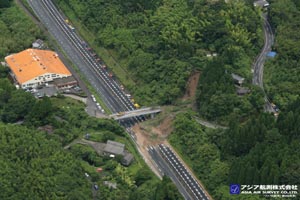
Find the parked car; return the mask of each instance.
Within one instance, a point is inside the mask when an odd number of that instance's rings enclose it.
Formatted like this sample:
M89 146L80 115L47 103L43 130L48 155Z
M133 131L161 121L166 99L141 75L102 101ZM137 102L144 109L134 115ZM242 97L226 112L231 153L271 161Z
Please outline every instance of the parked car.
M94 189L97 190L99 189L99 186L96 184L94 184Z

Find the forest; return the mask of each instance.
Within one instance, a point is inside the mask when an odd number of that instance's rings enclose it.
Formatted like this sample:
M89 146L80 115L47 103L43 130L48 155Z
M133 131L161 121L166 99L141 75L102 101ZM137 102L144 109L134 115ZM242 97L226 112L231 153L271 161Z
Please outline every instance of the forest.
M300 128L300 99L288 106L287 110L282 113L276 121L272 115L264 114L251 118L247 123L241 125L235 120L231 121L229 129L225 130L215 130L207 129L198 124L193 117L193 113L184 113L177 115L174 124L174 130L170 138L171 144L182 154L184 159L187 161L214 199L222 200L235 199L264 199L262 197L251 195L234 196L229 194L229 184L236 183L249 185L254 184L295 184L299 184L300 176L300 154L299 152L300 138L299 132Z
M175 104L179 97L184 93L187 79L193 71L202 71L196 100L198 113L184 112L177 115L173 124L174 129L169 139L215 199L264 199L258 196L232 197L228 192L229 183L250 184L298 184L300 179L300 159L299 148L300 142L299 55L299 36L298 38L300 3L296 0L270 0L269 19L276 37L273 49L277 54L274 59L268 59L265 68L265 88L272 101L279 105L281 111L278 118L263 112L264 95L260 88L251 85L251 65L263 45L263 33L261 27L260 9L254 9L252 0L233 0L228 3L221 1L199 0L192 1L180 0L151 0L147 1L135 0L54 0L65 11L72 14L70 20L76 19L95 39L92 45L101 46L107 49L122 66L133 80L135 84L123 83L133 94L136 100L143 105L162 105ZM0 144L1 190L0 199L90 199L93 194L92 183L98 183L102 194L96 193L97 199L182 199L173 183L167 177L160 181L155 177L135 151L132 143L128 140L122 127L112 120L90 118L84 111L84 107L81 103L63 97L35 99L31 94L16 89L7 78L8 72L6 67L0 66ZM38 38L47 39L36 25L10 0L0 1L0 60L8 55L30 47L32 41ZM135 156L135 161L131 167L121 166L118 161L97 155L92 148L77 144L73 146L67 152L63 147L88 132L92 135L91 140L103 142L108 139L113 139L124 143ZM252 93L242 96L237 95L231 73L238 74L246 79L244 86L250 89ZM226 125L229 129L215 130L202 127L194 119L195 115ZM102 184L104 180L118 183L118 189L110 189ZM94 171L98 167L103 167L104 173L100 174ZM92 182L88 181L84 175L85 171L90 174Z
M300 21L298 16L300 13L300 2L296 0L287 0L275 1L271 0L271 5L269 12L271 25L272 25L275 35L275 42L273 49L277 54L274 59L269 59L266 64L265 69L265 88L270 97L280 109L286 109L290 102L292 102L296 100L300 93L300 67L299 63L300 53L299 33L300 29Z
M206 80L205 76L200 88L199 101L199 111L206 118L223 121L225 116L232 113L246 115L251 113L252 106L260 110L257 100L253 96L260 96L254 87L252 97L241 99L236 95L235 89L228 75L224 81L228 82L225 88L218 82L221 76L226 76L225 70L228 74L236 73L246 78L251 84L251 64L263 45L261 25L261 21L258 10L254 10L251 1L246 2L237 0L226 3L222 1L216 1L198 0L194 1L178 0L155 0L149 1L129 0L125 1L121 0L89 0L85 1L73 0L56 0L58 6L68 14L72 21L79 21L82 29L86 29L96 38L93 42L94 46L102 46L109 50L114 57L126 70L134 80L135 84L131 85L123 84L133 93L136 100L143 105L172 104L184 93L187 79L192 72L196 70L206 71L210 70L218 75L215 80ZM208 65L220 65L212 71ZM206 57L214 53L217 58ZM202 93L210 93L204 97ZM213 107L217 107L216 111L212 111ZM230 98L230 104L225 100ZM233 111L232 106L238 107ZM210 85L215 85L211 89Z
M85 199L143 199L147 200L176 199L182 199L174 184L166 176L161 182L149 169L136 151L134 145L125 133L123 128L115 121L107 119L97 119L88 116L84 109L84 104L78 101L67 98L61 95L51 98L45 97L36 100L31 94L22 90L17 90L8 78L8 67L0 65L0 174L0 199L76 199L80 200ZM13 1L0 1L0 60L3 61L5 56L30 47L32 42L39 38L49 40ZM76 144L68 150L62 148L74 140L82 138L87 132L91 133L91 140L103 142L112 139L126 144L126 148L134 155L135 159L131 166L127 167L121 165L118 160L96 154L92 147ZM116 189L111 189L103 184L104 180L118 184ZM101 174L95 171L100 167L104 170ZM94 188L94 184L99 185L99 193ZM91 179L87 178L84 173L88 173Z

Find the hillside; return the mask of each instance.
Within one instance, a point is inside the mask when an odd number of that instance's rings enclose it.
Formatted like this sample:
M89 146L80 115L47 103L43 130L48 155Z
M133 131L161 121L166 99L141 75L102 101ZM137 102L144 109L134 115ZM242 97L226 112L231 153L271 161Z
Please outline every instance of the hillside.
M300 56L299 29L300 22L298 16L300 13L300 8L299 1L295 0L289 0L287 1L269 1L273 4L270 8L270 20L275 33L275 43L273 49L277 54L274 59L269 59L266 64L265 69L265 84L266 90L270 97L279 108L285 110L289 104L297 99L300 93L300 67L299 60Z
M123 83L134 95L137 101L144 105L167 104L174 103L179 96L183 95L188 78L192 71L205 69L214 56L206 57L213 54L223 61L222 71L234 72L250 79L251 75L250 69L252 61L262 45L260 19L259 14L253 9L251 4L246 4L241 1L227 4L222 1L189 1L179 0L175 1L161 0L145 1L131 0L127 1L119 0L113 1L105 0L101 1L91 0L84 1L74 0L55 0L61 9L79 26L79 30L89 41L94 48L100 46L106 48L112 57L119 62L124 69L122 73L117 74ZM251 107L251 102L237 100L242 107ZM126 72L126 76L132 78L134 83L122 78ZM208 111L203 111L203 115L209 115ZM198 100L208 102L208 98ZM231 90L231 95L236 94Z
M174 184L166 177L161 182L146 165L136 150L134 145L121 126L115 120L90 118L85 111L85 106L82 102L67 98L61 95L52 98L44 97L38 100L31 94L15 87L8 78L9 68L0 65L0 154L1 180L0 187L1 191L0 199L76 199L80 200L87 199L154 199L182 199ZM2 62L5 56L15 53L30 47L32 42L40 37L49 43L49 39L13 1L0 1L0 58ZM134 155L134 162L128 167L122 166L119 159L113 159L107 156L99 155L91 147L77 144L73 146L68 150L63 147L75 140L81 140L88 131L91 135L91 140L105 142L109 139L118 141L126 145L126 149ZM117 185L117 189L112 189L105 185L104 180ZM103 168L102 173L96 172L97 168ZM96 183L100 189L94 188Z

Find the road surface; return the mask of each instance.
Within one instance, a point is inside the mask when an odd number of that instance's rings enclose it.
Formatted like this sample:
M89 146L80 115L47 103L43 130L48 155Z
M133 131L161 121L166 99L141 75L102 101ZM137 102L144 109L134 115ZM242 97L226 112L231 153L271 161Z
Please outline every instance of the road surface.
M108 73L104 68L96 54L90 51L86 45L87 43L82 40L76 32L65 20L66 19L56 8L51 0L27 0L36 15L45 26L50 34L52 35L70 59L79 69L95 89L109 109L114 113L135 110L134 106L130 100L122 90L122 88L117 84L115 80L110 77ZM190 190L186 188L190 185L185 183L185 187L180 186L181 181L178 180L179 175L174 172L168 164L162 166L165 172L162 173L167 173L177 184L179 191L183 194L186 199L198 199L200 198L188 197L196 190ZM143 120L136 117L133 122L125 122L128 123L132 123ZM154 158L158 159L161 157L154 156ZM161 164L165 162L161 160ZM159 155L154 152L154 155Z
M259 85L257 86L261 87L264 92L265 96L265 103L266 101L265 107L265 111L275 113L274 109L271 105L271 103L264 90L263 81L263 76L264 64L266 60L267 54L267 53L271 51L271 48L274 42L274 35L271 27L268 21L266 13L263 13L263 17L264 23L263 22L264 40L264 46L260 54L257 58L253 65L253 79L252 81L254 85Z
M169 176L185 199L208 200L209 198L203 189L192 175L192 174L181 162L177 157L173 151L167 146L163 144L161 144L156 147L152 146L148 147L148 151L152 158L155 162L157 167L163 176L164 175Z
M152 147L151 145L148 149L148 151L150 155L156 164L159 171L161 175L162 176L166 175L167 176L171 179L176 186L178 190L186 200L193 200L192 196L189 193L186 189L184 185L179 179L176 174L167 163L163 158L160 153L157 147Z
M45 26L50 33L56 40L61 47L70 59L79 69L85 76L101 97L109 109L113 112L120 112L125 111L134 110L134 106L130 100L125 94L115 80L110 77L108 73L100 62L98 57L92 51L88 50L87 43L82 40L72 28L66 23L65 19L62 15L57 9L54 5L51 0L39 0L41 1L28 0L29 5L31 6L36 15Z
M196 117L195 116L195 120L200 124L206 127L214 129L228 129L228 127L223 126L219 125L203 120Z

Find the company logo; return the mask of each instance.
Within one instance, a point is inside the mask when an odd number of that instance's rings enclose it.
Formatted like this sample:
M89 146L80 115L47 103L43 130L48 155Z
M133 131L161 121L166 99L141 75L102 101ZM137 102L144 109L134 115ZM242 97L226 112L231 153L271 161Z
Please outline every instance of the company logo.
M240 185L238 184L230 184L230 194L240 194Z

